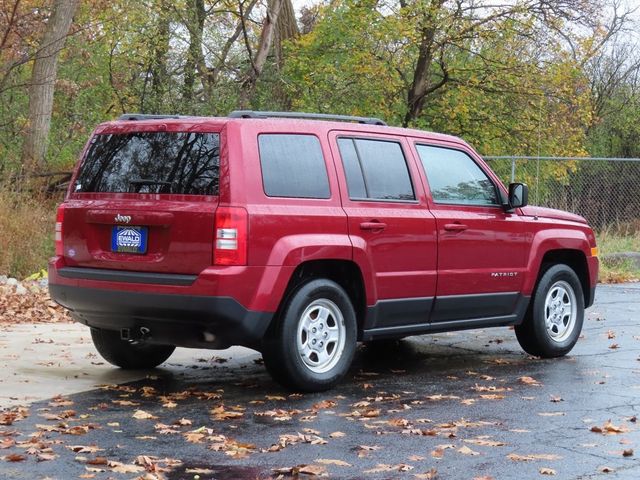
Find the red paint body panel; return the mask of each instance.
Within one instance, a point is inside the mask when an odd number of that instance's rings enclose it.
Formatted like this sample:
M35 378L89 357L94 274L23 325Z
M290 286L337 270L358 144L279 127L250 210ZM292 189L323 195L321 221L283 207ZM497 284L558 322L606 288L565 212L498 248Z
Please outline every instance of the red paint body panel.
M596 286L599 260L590 253L596 242L591 230L580 216L533 206L507 213L503 208L436 204L431 197L426 176L414 146L416 142L459 149L470 155L505 194L505 187L472 148L458 138L419 131L379 126L284 119L193 118L110 122L99 126L94 133L165 132L216 132L220 134L220 179L218 196L136 194L74 193L71 186L65 201L63 236L64 256L50 260L50 283L61 285L121 291L232 298L250 311L276 312L295 269L307 261L338 260L353 262L361 272L368 307L382 300L428 298L443 296L512 292L531 296L543 256L551 250L568 249L583 252L589 268L589 285ZM416 195L416 202L351 201L335 137L342 135L398 140L404 152ZM264 194L258 147L259 133L313 134L318 138L323 152L331 196L327 199L273 198ZM215 213L218 206L243 207L248 213L247 266L213 266ZM58 275L59 268L68 267L195 275L192 285L182 286L72 279ZM111 253L109 236L117 214L132 217L131 225L148 226L148 249L145 255ZM385 230L361 228L374 221L386 224ZM452 223L466 226L463 230L451 230Z

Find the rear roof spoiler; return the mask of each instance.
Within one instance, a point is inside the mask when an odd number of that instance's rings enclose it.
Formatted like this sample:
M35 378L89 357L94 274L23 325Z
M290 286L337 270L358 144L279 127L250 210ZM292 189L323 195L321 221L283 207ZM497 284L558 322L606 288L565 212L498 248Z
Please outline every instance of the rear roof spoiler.
M148 114L126 113L117 118L121 121L140 121L144 120L167 119L175 119L192 118L194 117L179 115L168 115Z
M332 121L356 122L363 124L387 126L386 122L378 118L372 117L365 117L327 114L299 112L284 112L264 111L242 110L233 111L228 114L228 118L283 118L306 119Z

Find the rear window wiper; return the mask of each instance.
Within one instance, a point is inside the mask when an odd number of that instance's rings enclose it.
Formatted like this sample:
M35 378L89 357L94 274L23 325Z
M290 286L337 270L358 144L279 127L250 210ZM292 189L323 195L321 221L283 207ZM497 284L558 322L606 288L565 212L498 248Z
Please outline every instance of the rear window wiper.
M172 193L174 182L154 180L150 179L134 179L129 181L129 186L141 186L152 185L169 186Z

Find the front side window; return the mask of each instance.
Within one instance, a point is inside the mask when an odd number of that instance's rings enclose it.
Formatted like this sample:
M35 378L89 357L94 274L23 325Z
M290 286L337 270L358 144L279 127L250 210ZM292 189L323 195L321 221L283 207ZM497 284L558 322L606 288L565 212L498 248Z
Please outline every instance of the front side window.
M81 166L74 188L75 192L144 193L188 194L199 195L218 195L219 177L219 133L201 133L135 132L123 134L98 134L93 139L87 154Z
M399 143L391 141L351 138L338 138L338 145L343 163L350 199L392 200L409 201L415 200L415 196L404 154Z
M433 200L437 203L472 205L498 205L495 185L469 155L461 151L447 148L422 145L415 145L424 168Z
M289 134L260 134L259 139L259 147L264 191L267 196L274 197L309 198L325 199L330 198L329 182L324 157L318 137L311 135Z

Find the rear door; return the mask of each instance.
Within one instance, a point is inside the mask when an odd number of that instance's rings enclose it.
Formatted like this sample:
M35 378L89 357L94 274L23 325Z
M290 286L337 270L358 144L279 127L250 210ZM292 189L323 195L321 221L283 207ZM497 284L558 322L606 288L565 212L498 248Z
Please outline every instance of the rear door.
M134 132L130 123L127 128L98 130L91 140L65 203L63 235L64 254L67 265L72 266L141 271L197 274L212 263L214 219L218 198L221 132L197 128L186 129L179 125L151 124L147 122L136 122Z
M370 329L386 328L391 329L427 324L436 286L436 239L435 222L426 205L423 190L419 184L419 177L405 139L400 136L358 133L345 131L335 131L330 134L331 145L335 159L340 158L342 162L336 162L340 184L343 207L348 217L349 234L354 247L354 254L361 265L369 265L372 282L376 302L372 323L366 327Z
M496 180L486 172L472 151L460 145L432 144L417 142L414 147L425 172L430 194L431 210L436 219L438 234L438 280L436 300L431 318L433 323L479 318L490 318L510 316L518 309L526 265L527 237L518 214L505 212L501 204Z

